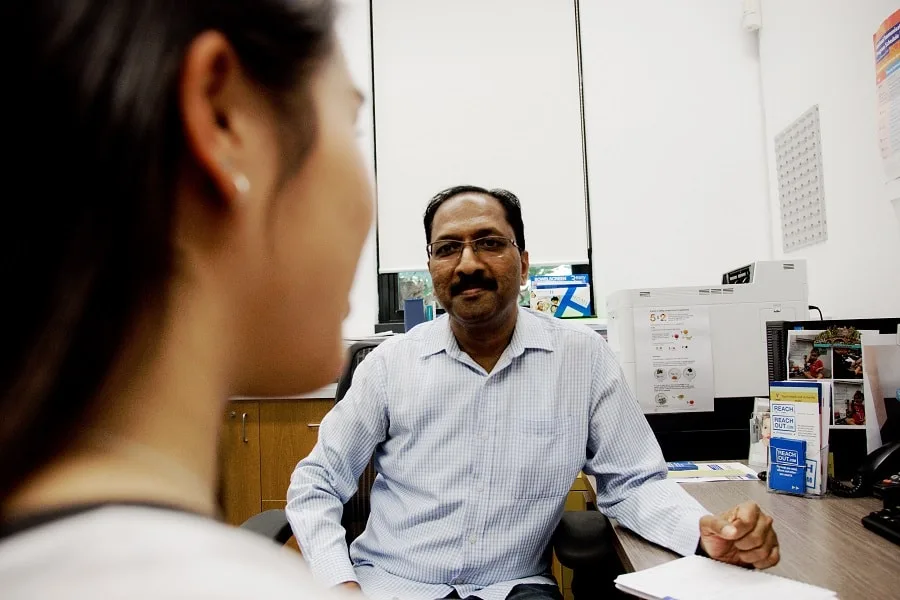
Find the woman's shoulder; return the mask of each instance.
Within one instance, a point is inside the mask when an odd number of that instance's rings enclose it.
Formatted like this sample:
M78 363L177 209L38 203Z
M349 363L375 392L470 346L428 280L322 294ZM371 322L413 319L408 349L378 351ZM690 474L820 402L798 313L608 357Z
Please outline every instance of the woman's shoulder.
M165 509L133 506L108 506L71 516L23 531L0 542L0 580L4 581L4 598L64 597L71 598L244 598L289 594L299 598L327 598L330 594L315 584L299 554L283 548L256 534L221 524L206 518Z

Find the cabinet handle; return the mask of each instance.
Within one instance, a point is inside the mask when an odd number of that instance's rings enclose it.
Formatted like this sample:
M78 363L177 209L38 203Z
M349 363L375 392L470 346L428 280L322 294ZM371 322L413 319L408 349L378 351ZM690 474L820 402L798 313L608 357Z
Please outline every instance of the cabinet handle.
M307 423L307 427L310 428L318 428L320 427L320 423Z
M248 414L246 412L242 414L242 439L243 443L248 443L249 441L247 437L246 430L246 423Z

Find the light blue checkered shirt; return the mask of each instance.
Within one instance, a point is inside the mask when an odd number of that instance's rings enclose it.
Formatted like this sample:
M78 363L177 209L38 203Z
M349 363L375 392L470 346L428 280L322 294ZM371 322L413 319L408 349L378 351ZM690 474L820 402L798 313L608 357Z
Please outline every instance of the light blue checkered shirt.
M685 555L696 552L700 516L709 513L676 484L666 480L666 466L657 443L603 337L585 327L520 308L514 336L490 374L459 349L446 315L381 344L356 370L351 390L322 421L315 450L295 468L288 493L287 514L304 556L315 576L327 586L355 579L369 598L436 599L455 591L463 598L473 594L485 600L502 600L517 583L550 583L547 545L563 511L566 495L579 470L597 476L599 509L646 538ZM378 474L371 493L371 514L365 531L348 549L340 522L342 506L356 490L358 479L373 453Z

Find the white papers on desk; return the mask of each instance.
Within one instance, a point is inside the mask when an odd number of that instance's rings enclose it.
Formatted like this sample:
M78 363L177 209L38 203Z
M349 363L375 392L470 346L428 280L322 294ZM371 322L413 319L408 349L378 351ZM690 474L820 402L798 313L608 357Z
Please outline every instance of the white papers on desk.
M354 342L371 341L382 339L396 335L394 331L386 331L377 333L370 335L359 337L344 337L343 339L345 346L349 348Z
M699 556L688 556L646 570L618 576L615 581L618 588L632 595L650 600L720 600L724 598L731 600L758 600L762 598L789 598L793 600L829 600L837 598L837 594L832 591L778 576L723 563Z
M677 483L731 481L738 481L743 480L752 481L759 480L755 470L740 462L699 462L694 462L697 468L690 470L670 470L666 478Z

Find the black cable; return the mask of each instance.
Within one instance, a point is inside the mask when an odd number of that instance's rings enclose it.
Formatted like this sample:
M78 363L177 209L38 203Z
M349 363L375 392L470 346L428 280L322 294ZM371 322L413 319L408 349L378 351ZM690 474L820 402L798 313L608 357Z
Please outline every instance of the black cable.
M824 321L823 313L819 307L813 305L809 305L808 308L810 310L814 310L818 311L820 318L820 320Z
M829 476L827 486L828 491L832 492L836 496L850 498L858 497L866 495L863 490L867 487L861 475L856 475L849 484L837 480Z

